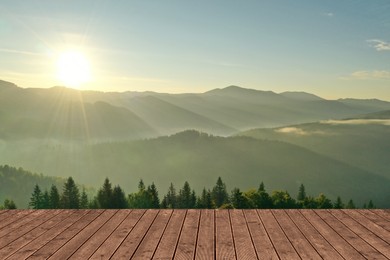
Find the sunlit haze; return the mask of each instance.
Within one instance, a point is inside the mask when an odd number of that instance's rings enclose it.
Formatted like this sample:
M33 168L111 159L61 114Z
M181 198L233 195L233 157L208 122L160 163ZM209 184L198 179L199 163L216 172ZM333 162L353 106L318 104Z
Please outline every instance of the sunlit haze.
M22 87L47 88L60 85L83 89L90 89L102 91L150 91L175 93L202 92L231 85L276 92L291 91L306 91L328 99L345 97L390 99L390 4L389 0L365 1L314 1L310 0L290 1L178 1L122 1L90 0L73 2L44 0L38 1L4 0L0 2L0 79L12 82Z

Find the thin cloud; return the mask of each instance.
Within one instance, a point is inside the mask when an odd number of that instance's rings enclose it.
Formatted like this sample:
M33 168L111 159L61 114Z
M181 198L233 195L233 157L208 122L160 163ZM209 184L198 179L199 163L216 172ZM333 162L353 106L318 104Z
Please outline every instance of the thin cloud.
M323 13L323 15L329 17L333 17L334 15L334 13L330 12L326 12L328 13Z
M340 79L351 80L379 80L390 79L390 71L382 71L376 70L374 71L356 71L347 76L341 77L340 78Z
M41 56L45 54L34 52L26 51L16 50L10 49L0 48L0 52L8 53L12 53L25 55L36 56Z
M366 41L369 43L370 43L371 47L375 48L378 51L390 51L390 43L379 39L371 39Z

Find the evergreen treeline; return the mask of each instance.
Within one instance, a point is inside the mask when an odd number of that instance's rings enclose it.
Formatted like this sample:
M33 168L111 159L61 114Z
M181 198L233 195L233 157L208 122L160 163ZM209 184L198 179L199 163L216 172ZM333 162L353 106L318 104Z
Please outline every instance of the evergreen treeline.
M171 182L167 192L160 201L157 188L154 183L146 187L142 179L138 183L138 191L130 194L126 197L125 193L119 185L113 186L107 177L94 198L89 199L84 189L80 192L72 177L69 177L63 186L61 195L55 185L51 186L50 190L42 191L38 185L35 186L29 204L31 208L38 209L43 209L60 208L71 209L90 208L95 209L99 208L110 209L135 208L150 208L155 209L159 208L186 209L196 208L201 209L205 208L210 209L220 208L222 209L235 208L239 209L266 208L284 209L289 208L322 209L329 209L333 208L338 209L345 208L354 209L356 206L351 198L345 205L339 196L334 203L322 193L315 197L307 196L304 184L300 185L297 198L293 199L287 191L275 190L270 194L265 190L264 182L261 182L257 190L253 189L242 191L238 188L234 188L229 195L225 184L219 176L216 183L211 190L204 188L198 197L187 181L184 183L183 187L177 190ZM368 204L363 205L363 208L375 208L371 199Z

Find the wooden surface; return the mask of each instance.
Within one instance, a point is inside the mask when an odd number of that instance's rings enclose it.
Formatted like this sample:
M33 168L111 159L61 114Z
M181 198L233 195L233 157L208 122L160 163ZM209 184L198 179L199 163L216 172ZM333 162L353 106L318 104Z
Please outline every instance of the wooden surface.
M386 259L390 259L390 210L216 210L129 210L0 210L0 259L212 259Z

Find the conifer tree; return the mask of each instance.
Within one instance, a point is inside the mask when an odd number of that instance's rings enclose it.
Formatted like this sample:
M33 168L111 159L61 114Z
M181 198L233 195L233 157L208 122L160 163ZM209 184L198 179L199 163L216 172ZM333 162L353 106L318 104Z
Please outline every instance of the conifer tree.
M152 185L148 186L147 191L149 195L151 207L152 208L156 209L160 207L160 203L158 195L158 192L156 187L153 181Z
M299 188L297 199L299 201L304 201L304 200L306 197L306 193L305 188L303 184L301 184Z
M220 206L229 202L229 198L226 187L225 182L224 184L221 178L222 177L218 177L216 184L213 188L212 191L212 199L218 209Z
M355 209L356 208L354 203L352 199L350 199L347 204L346 207L346 209Z
M16 205L13 200L5 199L3 208L6 209L15 209L17 208Z
M266 192L264 183L262 181L257 192L258 196L257 194L256 199L253 200L253 204L254 203L256 208L264 209L273 207L273 203L271 198L269 194Z
M203 209L210 209L214 208L214 207L211 196L211 192L210 190L206 190L206 188L203 188L202 192L200 197L197 198L196 204L196 208Z
M265 192L265 186L263 182L264 181L262 181L259 186L258 192Z
M123 209L128 207L126 197L124 192L119 185L118 185L114 187L112 194L112 208L119 209Z
M320 209L329 209L333 208L333 206L330 199L329 199L322 193L320 193L318 197L315 200L317 204L317 208Z
M196 195L195 198L195 202L194 199L193 192L192 192L189 184L186 180L183 187L179 192L178 198L178 208L187 208L185 209L193 208L195 207L196 199Z
M375 207L372 200L370 200L367 207L369 209L374 209Z
M49 204L51 209L56 209L60 208L60 195L56 186L54 184L51 186L50 193L50 202Z
M112 186L108 178L105 178L105 180L102 187L98 190L97 198L100 208L107 209L113 208L112 207Z
M243 209L251 207L247 197L245 197L239 188L235 188L232 190L231 201L232 206L237 209Z
M32 195L30 199L29 206L33 208L34 209L41 209L42 207L42 195L43 195L41 190L38 184L37 183L34 187L34 189Z
M65 183L63 188L63 192L61 195L60 201L61 205L61 208L68 209L79 209L80 205L80 197L78 188L75 183L72 177L69 177Z
M83 187L80 199L80 208L83 209L87 209L89 206L89 202L88 197L84 188Z
M295 201L290 195L287 191L278 191L276 190L272 192L272 196L271 196L274 208L281 208L279 209L286 208L296 208L296 204Z
M165 195L161 204L161 207L164 208L176 208L177 206L177 197L176 190L173 184L174 183L171 183L168 189L168 191L166 195Z
M341 196L338 196L335 203L334 202L333 208L336 209L343 209L344 207L344 205L340 197Z
M42 209L50 209L50 196L48 191L46 189L42 196Z

